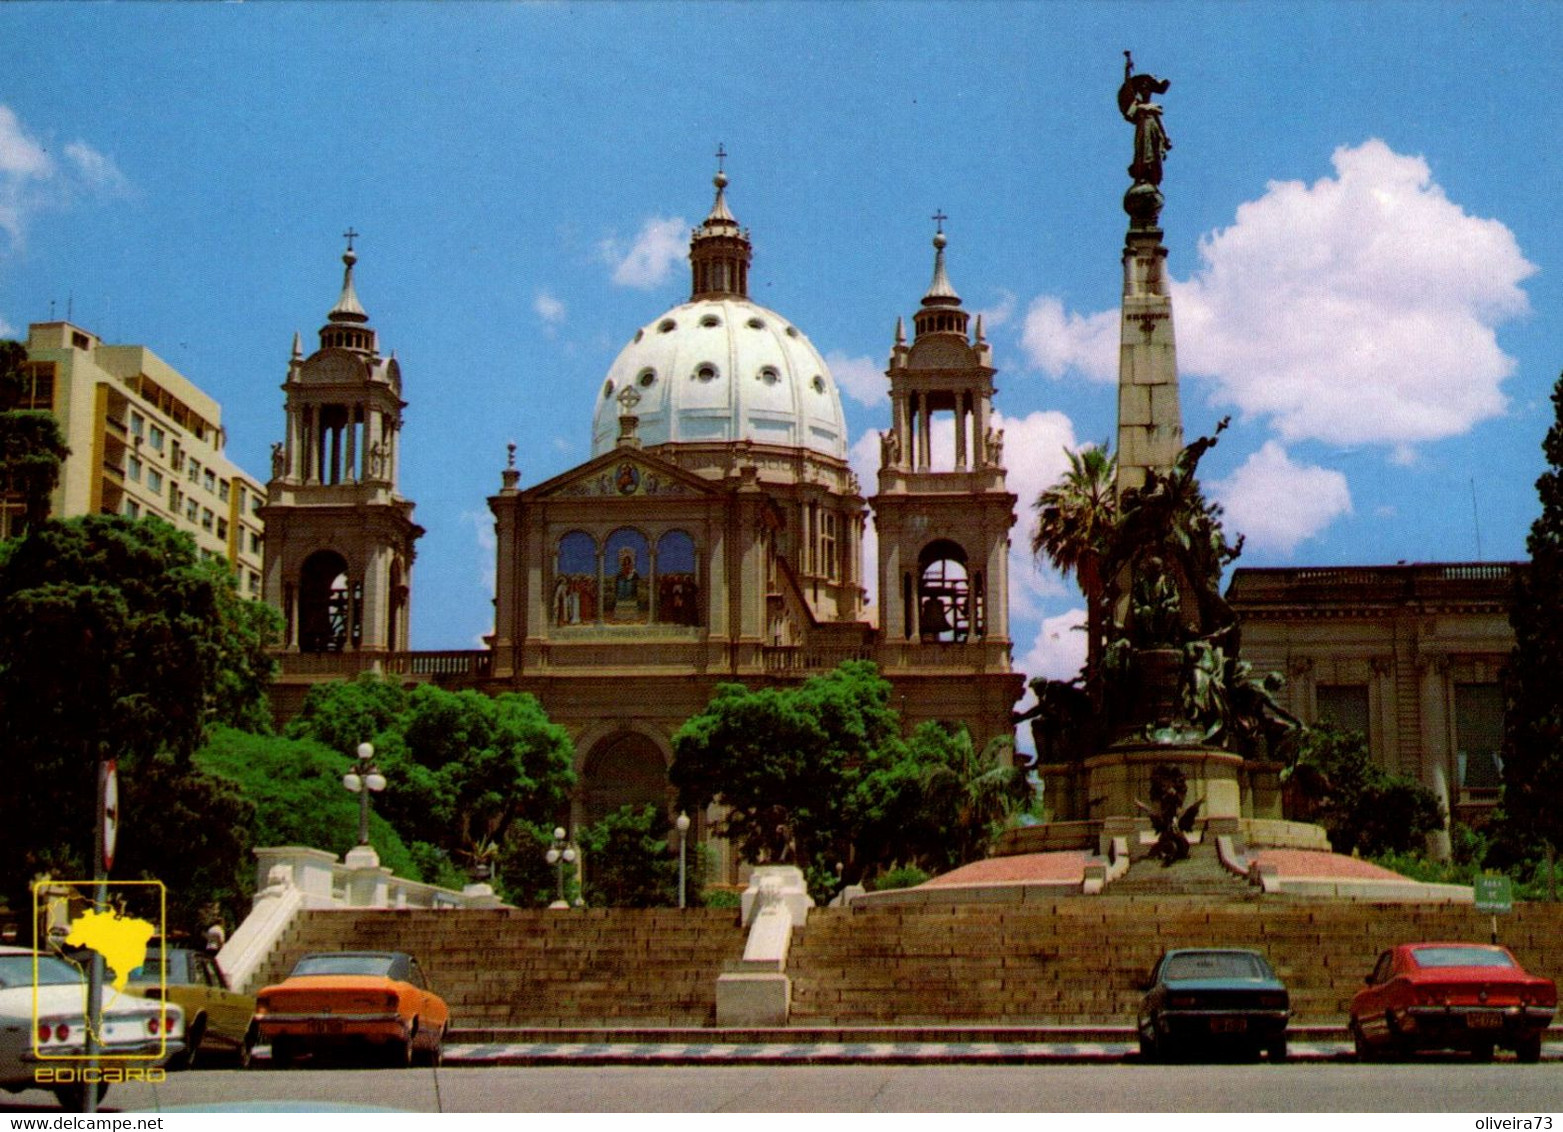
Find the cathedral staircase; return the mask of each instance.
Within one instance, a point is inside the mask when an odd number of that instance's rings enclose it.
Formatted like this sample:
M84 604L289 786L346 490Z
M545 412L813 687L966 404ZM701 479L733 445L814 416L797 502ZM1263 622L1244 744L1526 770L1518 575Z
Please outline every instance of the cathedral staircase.
M1424 939L1488 940L1492 919L1464 905L1315 901L1123 894L1124 878L1099 897L1065 897L1052 900L815 910L794 945L787 966L793 981L793 1026L874 1026L896 1024L1122 1026L1132 1024L1147 976L1164 949L1187 946L1255 947L1267 956L1291 992L1295 1025L1343 1026L1347 1006L1380 951L1396 943ZM1563 977L1563 956L1555 945L1563 935L1563 905L1518 905L1500 922L1501 938L1529 969L1556 979Z
M746 936L732 909L592 909L567 912L506 908L477 910L425 909L313 911L301 914L267 959L257 987L281 980L303 954L327 950L403 950L419 958L433 989L449 1003L454 1026L465 1028L564 1027L703 1027L714 1023L716 979L726 966L741 960Z
M1291 990L1295 1025L1339 1030L1351 998L1382 948L1416 939L1487 940L1492 919L1469 906L1250 898L1235 881L1230 895L1124 892L1132 872L1102 896L1022 897L925 906L889 905L814 909L794 938L786 969L792 981L791 1031L850 1031L881 1027L964 1027L975 1033L1022 1035L1030 1028L1112 1029L1132 1025L1146 975L1165 948L1187 946L1244 946L1263 951ZM314 910L301 914L267 959L259 985L279 980L306 951L393 948L415 954L452 1009L456 1040L603 1040L657 1041L655 1034L714 1027L716 977L739 964L746 938L734 910ZM1563 905L1520 904L1499 922L1501 938L1531 971L1563 980ZM1216 879L1190 871L1191 889Z

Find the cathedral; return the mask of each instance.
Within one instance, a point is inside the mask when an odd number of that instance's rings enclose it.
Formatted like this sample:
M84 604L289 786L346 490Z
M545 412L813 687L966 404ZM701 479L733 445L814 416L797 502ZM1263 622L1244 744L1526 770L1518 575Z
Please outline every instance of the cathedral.
M847 464L849 440L838 387L820 353L789 319L750 300L751 241L728 207L726 175L718 172L711 211L690 236L690 297L635 329L596 394L590 460L535 486L523 487L513 457L489 503L497 537L495 621L486 651L422 654L408 648L407 617L418 528L398 487L403 382L395 356L384 357L354 288L351 244L341 294L308 358L296 339L286 382L286 437L275 446L266 508L265 597L283 613L287 628L274 700L280 716L292 714L311 684L368 670L460 688L532 692L575 739L578 782L571 823L590 823L626 804L670 805L671 736L726 681L757 687L794 683L853 659L873 660L888 679L907 731L928 719L966 726L976 744L1009 736L1024 677L1012 669L1007 600L1009 542L1017 498L1007 490L1000 431L992 423L995 372L979 316L974 327L947 275L943 230L935 235L932 279L907 335L899 319L886 370L891 412L871 497ZM863 535L871 511L877 532L878 562L863 560ZM935 459L933 436L953 427L953 458ZM880 607L871 619L866 602L867 571L875 571Z

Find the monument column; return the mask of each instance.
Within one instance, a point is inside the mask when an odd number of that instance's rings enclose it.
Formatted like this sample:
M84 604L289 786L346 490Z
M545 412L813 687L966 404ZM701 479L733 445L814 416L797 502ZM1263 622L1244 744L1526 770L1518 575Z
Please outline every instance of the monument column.
M1120 110L1136 129L1135 158L1128 171L1135 180L1122 201L1130 220L1123 255L1117 450L1118 454L1117 493L1144 486L1147 469L1170 470L1183 446L1171 298L1167 288L1165 264L1167 255L1158 221L1164 200L1160 190L1163 157L1170 144L1161 125L1161 109L1150 97L1166 91L1170 83L1145 74L1127 77L1119 96Z

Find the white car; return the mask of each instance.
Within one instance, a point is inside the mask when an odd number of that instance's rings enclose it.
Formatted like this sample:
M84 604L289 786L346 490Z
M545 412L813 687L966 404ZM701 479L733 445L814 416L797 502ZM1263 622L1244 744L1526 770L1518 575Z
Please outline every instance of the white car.
M63 1108L82 1109L87 1093L85 1050L87 986L80 968L56 956L15 947L0 947L0 1087L12 1093L36 1087L53 1090ZM176 1005L118 993L108 984L102 990L103 1013L101 1058L96 1077L100 1097L111 1082L134 1079L183 1051L184 1021L182 1010Z

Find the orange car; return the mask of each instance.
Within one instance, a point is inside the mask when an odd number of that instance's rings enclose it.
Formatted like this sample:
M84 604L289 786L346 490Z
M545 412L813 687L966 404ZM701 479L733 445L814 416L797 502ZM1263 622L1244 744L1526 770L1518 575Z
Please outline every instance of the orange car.
M354 951L309 954L298 961L288 978L257 993L256 1016L260 1042L271 1046L270 1064L277 1068L289 1068L299 1056L367 1047L389 1066L436 1065L442 1060L443 1039L450 1022L447 1003L431 991L417 960L403 952Z

